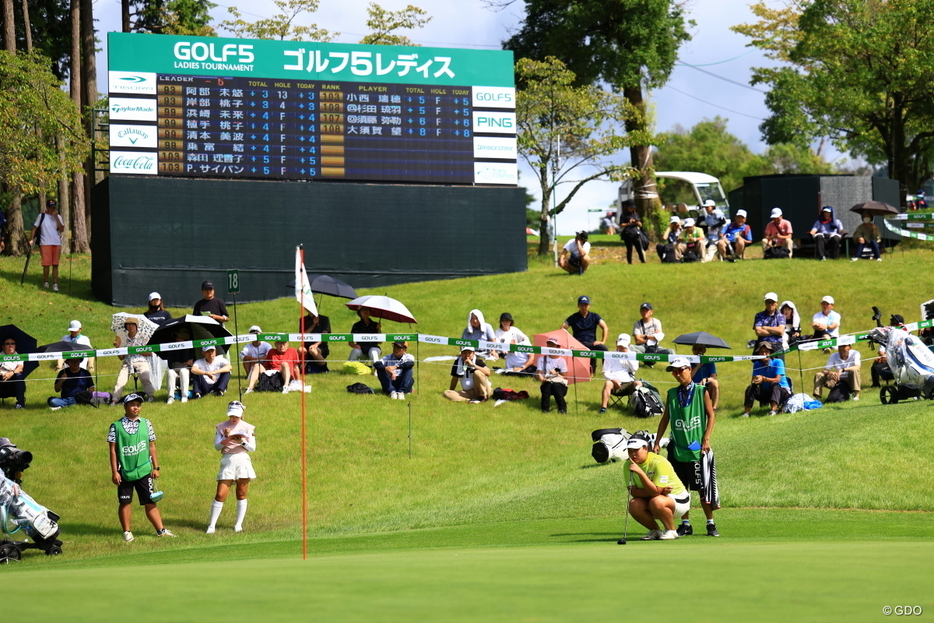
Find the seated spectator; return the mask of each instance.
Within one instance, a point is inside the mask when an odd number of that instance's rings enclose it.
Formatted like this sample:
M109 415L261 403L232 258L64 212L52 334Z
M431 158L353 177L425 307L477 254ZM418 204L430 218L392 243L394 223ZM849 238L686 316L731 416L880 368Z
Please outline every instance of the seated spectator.
M148 400L152 401L155 389L152 379L150 360L154 353L148 352L117 356L122 362L117 378L112 397L112 404L116 405L121 402L122 392L131 375L136 373L143 386L143 392L148 396ZM149 341L138 336L138 319L129 316L125 319L124 326L128 335L124 344L119 335L114 342L114 347L144 346Z
M490 324L485 322L483 313L478 309L474 309L469 312L466 326L462 333L461 339L480 340L493 342L497 341L495 332ZM489 358L496 359L498 356L496 352L478 348L477 356L481 358Z
M626 246L628 264L633 264L633 259L632 252L634 248L637 250L639 259L641 263L645 263L645 250L642 243L642 232L643 224L634 203L628 200L624 206L624 210L620 218L620 236Z
M60 393L60 397L50 397L47 402L53 411L76 404L76 395L82 392L94 392L94 379L88 371L80 367L81 358L70 358L65 360L66 367L58 373L54 386L55 391Z
M565 399L568 389L568 383L567 379L568 369L566 360L561 355L543 355L538 359L536 377L540 383L541 397L541 410L544 414L550 411L551 397L554 397L559 413L563 414L567 413L567 407ZM561 348L557 338L549 337L545 345L550 348Z
M230 378L232 367L229 361L225 357L217 355L216 347L212 345L203 347L203 357L194 362L191 368L193 392L193 398L198 399L212 392L218 396L222 396L226 393Z
M717 242L717 248L720 257L728 261L734 261L737 259L744 259L744 253L746 245L753 241L752 230L746 222L746 218L747 214L745 210L737 210L731 222L724 227Z
M0 365L0 398L16 397L15 409L24 409L26 388L24 372L24 361L2 361ZM17 355L16 348L16 340L12 337L5 337L2 343L2 355Z
M705 261L705 248L703 232L697 227L693 218L688 218L684 221L679 240L683 246L681 256L681 261L686 263L700 261Z
M784 362L780 359L771 357L774 345L770 342L762 341L756 346L755 355L765 355L766 359L754 361L753 365L752 382L745 390L744 411L741 417L749 417L754 402L769 403L770 409L769 416L775 416L791 396L791 385L786 375Z
M150 292L149 297L148 310L144 314L148 319L161 326L173 319L171 314L165 310L160 294L157 292Z
M654 318L654 310L651 303L645 302L640 307L640 320L634 323L633 332L633 343L631 350L636 353L645 354L663 354L672 355L676 353L673 349L661 347L659 343L664 339L661 322ZM645 365L654 365L654 362L649 362Z
M380 342L362 342L360 343L350 342L351 350L349 357L349 361L355 361L362 358L368 359L373 363L379 360L381 355ZM371 318L371 309L362 306L357 312L357 316L361 319L353 325L351 329L351 334L377 334L382 333L381 327L381 323Z
M787 350L801 338L801 320L795 305L791 300L785 300L779 307L779 311L785 320L785 328L782 337L782 350Z
M789 259L793 256L793 229L790 221L784 219L782 210L777 207L772 210L770 218L770 222L766 225L762 245L763 254L764 258L768 258L767 252L772 248L783 248L787 250Z
M761 342L770 342L773 352L781 346L787 320L784 314L780 313L778 309L778 297L776 293L770 292L764 296L764 310L755 314L753 328L756 335L756 349Z
M813 394L818 400L822 400L822 389L826 387L830 389L840 382L846 382L849 386L853 401L859 401L861 382L861 354L849 344L840 344L836 353L831 354L824 369L815 373Z
M591 245L588 241L588 232L582 231L576 234L574 239L565 244L558 259L559 265L565 271L572 274L583 274L592 262L589 253Z
M713 409L717 411L720 391L717 375L716 363L711 362L699 363L692 364L692 381L696 384L706 386L709 394ZM704 356L707 350L706 346L696 344L692 346L692 353L696 356Z
M720 240L724 227L729 223L721 210L716 207L716 203L712 200L706 200L703 205L705 213L703 219L706 229L706 238L705 255L702 260L705 262L713 259L717 250L718 241Z
M500 326L495 332L496 341L506 344L513 344L530 346L531 342L527 336L515 326L511 313L505 312L500 316ZM509 351L502 351L505 363L504 374L509 375L525 375L534 374L536 370L533 357L528 353Z
M405 395L412 392L414 383L413 370L415 363L414 357L407 352L407 342L401 341L393 343L391 354L384 357L374 365L377 371L377 376L384 392L392 399L405 400Z
M289 393L289 386L292 380L300 378L299 356L297 352L294 348L289 347L287 341L276 341L274 350L269 353L268 371L273 372L277 372L282 377L283 385L282 394Z
M626 396L632 394L636 387L641 385L640 381L634 379L640 363L636 360L604 358L603 373L605 380L602 392L602 399L600 411L601 415L606 412L611 394L618 396ZM631 341L629 334L622 333L618 336L616 352L628 352Z
M885 346L880 345L877 359L872 364L871 369L872 387L876 388L881 387L880 381L894 381L894 374L890 367L887 359Z
M569 328L574 338L589 350L607 351L608 349L605 344L606 339L609 333L608 326L604 320L597 314L590 311L590 300L588 296L580 296L578 300L578 311L567 318L561 326L566 332ZM596 359L591 357L591 372L596 370ZM601 330L601 340L596 340L596 334L597 327Z
M838 337L841 320L841 315L833 310L835 302L833 296L825 296L821 301L821 311L815 314L812 318L813 339L828 339ZM831 348L826 348L822 351L826 354L831 353Z
M809 232L812 236L816 245L815 258L821 261L826 260L828 255L833 259L838 259L840 241L845 233L841 221L835 217L834 208L830 206L824 206L818 219L814 224Z
M223 300L215 298L215 291L213 283L209 280L203 282L201 286L201 291L203 298L194 304L192 315L207 316L222 324L229 320L227 309Z
M263 332L259 326L255 325L250 327L249 333L257 337L254 341L246 344L241 351L240 357L244 368L244 372L248 379L248 386L243 395L253 392L261 374L265 373L269 368L269 361L272 348L271 344L258 340L258 335Z
M302 343L305 354L305 374L329 373L326 360L329 355L329 343L322 341ZM320 334L328 334L332 332L329 317L322 315L316 316L310 312L301 319L299 325L299 333Z
M472 403L478 403L487 400L493 392L489 380L490 371L486 366L484 362L476 357L475 347L469 346L463 346L461 353L452 366L450 388L444 392L445 398L454 401L468 401ZM459 380L461 387L461 391L455 391Z
M681 261L684 248L684 244L680 241L681 233L681 219L677 216L670 216L669 225L662 235L662 242L656 245L656 251L661 261L665 263L677 262Z
M857 261L862 258L864 251L867 247L872 251L872 259L878 261L882 261L880 250L880 244L881 237L879 229L873 222L872 217L863 214L861 223L853 233L853 239L856 244L856 251L852 261Z
M181 403L187 403L191 376L190 372L194 361L194 349L170 350L165 357L167 365L167 384L168 396L166 404L174 404L176 390L179 392ZM174 341L179 342L189 341L190 337L186 331L179 331L173 334Z
M81 333L82 328L82 323L77 320L72 320L68 327L68 333L61 338L61 341L71 343L89 350L93 348L90 339ZM94 358L84 358L80 360L80 367L93 373L94 369ZM58 359L56 365L56 370L62 370L65 366L65 359Z

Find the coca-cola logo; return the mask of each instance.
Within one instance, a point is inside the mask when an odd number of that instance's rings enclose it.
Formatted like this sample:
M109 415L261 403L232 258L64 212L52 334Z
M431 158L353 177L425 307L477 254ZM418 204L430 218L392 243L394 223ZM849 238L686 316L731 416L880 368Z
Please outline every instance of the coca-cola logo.
M155 157L146 155L139 155L141 156L131 157L119 156L114 159L114 168L124 170L152 170L155 165Z

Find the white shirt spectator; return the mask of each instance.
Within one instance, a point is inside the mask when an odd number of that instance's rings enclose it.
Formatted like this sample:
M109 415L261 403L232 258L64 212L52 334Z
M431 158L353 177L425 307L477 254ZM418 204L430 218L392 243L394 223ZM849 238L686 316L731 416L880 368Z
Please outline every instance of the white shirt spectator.
M576 238L570 240L565 244L563 248L569 252L573 256L578 256L578 250L577 246L578 242ZM585 255L588 254L591 248L591 244L588 242L584 242L581 246Z
M859 352L855 349L851 348L849 352L846 360L843 360L838 352L831 353L826 366L827 369L835 369L840 371L840 378L847 378L849 373L845 368L859 367L861 364L861 357Z
M212 363L210 364L203 358L195 361L194 366L204 372L213 373L230 364L229 362L224 356L216 355ZM208 386L212 386L216 381L217 377L213 379L207 376L203 376L204 383Z
M815 314L812 318L812 323L820 323L828 327L834 323L838 326L830 332L831 337L839 337L839 330L841 322L841 315L835 311L831 310L829 314L826 315L821 311Z
M603 364L603 372L605 380L616 381L622 384L631 382L635 380L635 376L640 363L636 360L629 360L606 358Z

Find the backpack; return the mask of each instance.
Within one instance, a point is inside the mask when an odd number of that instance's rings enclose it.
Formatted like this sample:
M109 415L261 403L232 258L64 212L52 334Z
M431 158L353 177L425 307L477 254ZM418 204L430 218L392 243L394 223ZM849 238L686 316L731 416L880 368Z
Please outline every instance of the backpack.
M850 388L848 383L843 378L831 389L825 402L828 403L836 403L849 401L850 396Z
M677 261L673 244L659 244L656 248L663 263L676 263Z
M700 259L698 255L695 251L685 251L682 257L682 263L692 263L696 262Z
M524 390L517 392L511 389L505 389L497 388L493 390L492 397L495 400L503 400L512 401L529 398L529 393Z
M268 370L266 373L261 374L257 386L256 391L261 392L281 392L284 386L282 377L277 371L272 371L271 375Z
M644 385L636 388L631 396L630 401L633 411L634 416L638 418L647 418L660 415L665 411L659 395L651 386Z
M373 389L362 383L358 382L347 386L347 392L357 394L373 394L375 393Z
M788 249L784 247L776 247L774 246L767 249L764 254L763 259L785 259L790 257L790 253Z

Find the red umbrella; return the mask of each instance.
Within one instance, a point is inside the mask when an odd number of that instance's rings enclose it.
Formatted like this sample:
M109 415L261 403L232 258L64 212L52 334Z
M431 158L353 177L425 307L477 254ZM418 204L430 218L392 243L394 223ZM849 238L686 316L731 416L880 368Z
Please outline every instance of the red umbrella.
M556 338L561 348L565 349L580 350L589 350L562 328L551 332L534 335L533 341L534 345L544 347L549 338ZM577 382L587 382L591 380L590 363L589 359L581 357L561 357L566 361L568 369L568 381L570 385Z

